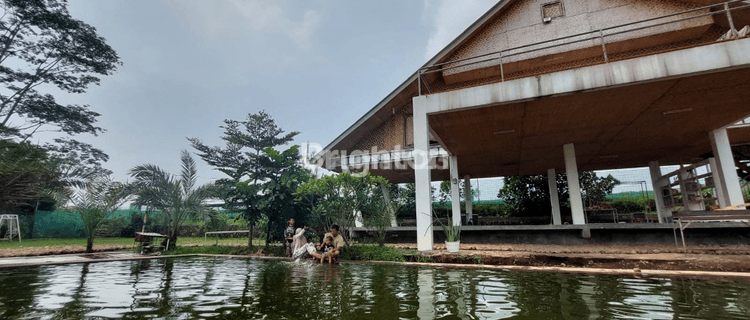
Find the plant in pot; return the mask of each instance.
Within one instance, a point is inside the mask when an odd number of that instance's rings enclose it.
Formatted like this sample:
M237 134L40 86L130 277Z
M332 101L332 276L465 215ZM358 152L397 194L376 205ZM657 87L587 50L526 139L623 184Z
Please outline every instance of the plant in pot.
M461 225L451 225L449 226L442 226L445 234L446 240L445 239L446 248L449 252L454 253L458 253L460 245L460 241Z
M441 221L433 211L433 222L436 221L440 224L445 234L445 242L447 251L452 253L456 253L459 251L460 243L461 224L455 225L454 221L450 221L448 226L444 225Z

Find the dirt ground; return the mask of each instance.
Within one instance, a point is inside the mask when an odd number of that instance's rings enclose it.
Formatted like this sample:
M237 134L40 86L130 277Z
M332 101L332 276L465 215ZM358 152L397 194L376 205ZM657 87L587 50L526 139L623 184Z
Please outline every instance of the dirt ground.
M428 254L433 262L458 263L478 263L494 265L557 266L568 267L619 269L693 270L714 271L750 272L750 245L717 246L688 246L686 254L681 247L662 245L541 245L519 244L462 244L459 254L451 254L445 251L445 244L435 244L433 252ZM416 244L395 244L399 248L416 249ZM415 261L425 257L413 257Z

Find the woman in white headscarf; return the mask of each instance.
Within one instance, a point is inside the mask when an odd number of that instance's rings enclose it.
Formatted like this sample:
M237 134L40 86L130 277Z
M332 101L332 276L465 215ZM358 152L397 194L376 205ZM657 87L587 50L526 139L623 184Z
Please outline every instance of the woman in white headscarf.
M308 243L305 234L309 227L304 225L304 228L297 228L294 237L293 235L292 250L292 259L295 260L310 257L309 253L311 249L313 250L315 249L314 244Z

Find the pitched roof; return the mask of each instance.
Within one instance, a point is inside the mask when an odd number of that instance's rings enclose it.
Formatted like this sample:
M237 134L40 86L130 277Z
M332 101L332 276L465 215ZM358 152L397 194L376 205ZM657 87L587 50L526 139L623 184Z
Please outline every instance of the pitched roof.
M403 106L406 103L410 102L412 97L416 96L418 91L417 84L418 72L419 68L395 89L382 100L361 117L330 143L320 152L315 157L316 160L330 150L347 150L354 146L361 138L366 133L376 128L386 120L392 113L392 109ZM484 25L502 11L503 7L517 0L501 0L496 4L471 25L456 38L423 65L422 68L435 64L448 57L466 41L472 38L475 33L481 30Z

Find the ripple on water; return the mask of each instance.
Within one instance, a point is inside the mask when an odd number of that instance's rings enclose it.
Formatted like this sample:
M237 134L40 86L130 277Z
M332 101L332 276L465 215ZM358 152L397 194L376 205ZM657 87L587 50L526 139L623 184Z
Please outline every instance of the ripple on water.
M5 270L0 271L0 318L34 319L39 318L120 318L124 317L151 318L244 318L376 319L452 318L458 316L469 319L542 318L587 318L591 319L636 318L750 319L750 284L743 282L722 282L679 279L635 279L611 276L513 272L489 270L445 269L405 266L346 263L336 266L261 260L200 257L190 258L90 263Z

